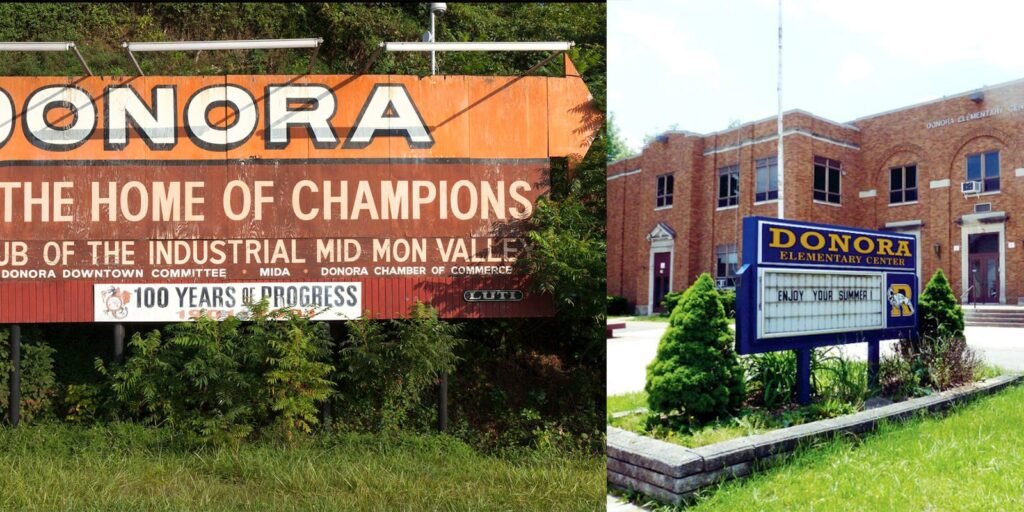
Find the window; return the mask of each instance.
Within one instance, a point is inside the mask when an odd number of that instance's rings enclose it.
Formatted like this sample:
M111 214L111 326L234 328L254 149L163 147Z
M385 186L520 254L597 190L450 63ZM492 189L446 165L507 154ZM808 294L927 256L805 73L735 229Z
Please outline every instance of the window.
M659 208L672 206L673 202L674 175L666 174L657 177L657 184L656 207Z
M737 248L735 244L725 244L716 247L716 281L719 288L735 288L736 274L738 262Z
M719 178L718 207L724 207L733 206L738 204L739 187L739 165L732 165L720 168L718 172Z
M756 182L755 201L758 202L774 200L778 200L778 170L776 157L768 157L770 158L759 159L755 161L756 173Z
M981 154L967 155L967 177L968 181L976 181L982 183L982 192L995 192L1000 190L999 171L999 151L991 151Z
M825 158L815 156L814 161L813 194L814 200L837 204L841 204L840 197L840 185L841 171L840 162Z
M909 165L901 167L895 167L890 169L890 204L912 202L917 200L917 192L916 165Z

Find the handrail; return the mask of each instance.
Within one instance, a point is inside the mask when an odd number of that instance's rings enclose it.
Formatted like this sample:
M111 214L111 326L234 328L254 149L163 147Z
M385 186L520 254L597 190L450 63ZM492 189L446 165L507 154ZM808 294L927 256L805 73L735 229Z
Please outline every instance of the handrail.
M970 293L974 288L973 284L967 288L967 290L962 294L961 299L961 304L965 303L970 295ZM975 304L972 301L971 304ZM975 306L976 308L976 303Z

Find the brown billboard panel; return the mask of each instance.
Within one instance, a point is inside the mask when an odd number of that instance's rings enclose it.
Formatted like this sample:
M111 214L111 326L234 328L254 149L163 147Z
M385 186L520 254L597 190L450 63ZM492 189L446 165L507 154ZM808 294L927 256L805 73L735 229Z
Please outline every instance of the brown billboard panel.
M417 299L437 306L444 317L472 318L550 315L550 301L529 291L528 276L518 275L514 267L525 246L523 226L548 188L551 157L581 158L599 125L587 89L568 60L566 77L391 76L387 75L31 78L0 77L0 322L168 321L239 313L244 299L268 296L275 305L325 311L317 318L401 317Z

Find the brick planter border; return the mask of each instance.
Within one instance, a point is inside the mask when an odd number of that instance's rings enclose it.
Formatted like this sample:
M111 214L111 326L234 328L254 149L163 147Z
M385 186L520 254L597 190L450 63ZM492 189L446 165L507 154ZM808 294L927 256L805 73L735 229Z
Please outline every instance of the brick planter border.
M978 396L991 394L1020 381L1022 375L1004 375L942 392L836 418L799 425L695 448L688 448L608 426L607 443L607 478L610 486L635 490L662 502L678 505L701 489L727 479L745 476L768 465L764 463L781 454L791 452L804 443L845 433L860 434L874 430L881 421L902 421L922 410L937 412Z

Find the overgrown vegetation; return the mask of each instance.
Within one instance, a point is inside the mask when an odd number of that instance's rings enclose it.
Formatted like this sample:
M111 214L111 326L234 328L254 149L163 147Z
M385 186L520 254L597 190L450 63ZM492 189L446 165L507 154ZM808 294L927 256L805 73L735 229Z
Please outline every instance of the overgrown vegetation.
M409 320L384 322L362 319L349 323L349 337L339 346L335 379L339 386L332 399L332 415L339 426L368 431L395 430L399 429L428 430L433 423L433 408L422 408L425 393L433 390L441 373L452 372L456 364L455 350L464 342L459 336L459 326L438 319L436 311L422 304L413 306Z
M734 351L734 333L730 328L713 281L708 273L704 273L688 288L671 314L669 326L660 342L655 360L648 366L646 390L651 414L648 419L649 426L662 425L686 428L737 412L745 399L745 386L743 370Z
M130 351L124 364L107 365L97 359L97 370L109 379L113 406L110 415L167 427L204 442L235 442L254 436L291 440L296 433L310 433L319 422L317 407L331 395L333 384L329 377L334 368L328 361L332 350L332 342L325 323L314 322L290 310L269 311L267 301L249 306L250 321L244 322L233 316L219 322L203 317L193 322L170 325L164 332L153 330L145 335L135 334L128 344Z
M21 354L20 404L19 413L22 421L30 422L49 417L53 415L53 401L58 393L53 368L54 349L38 338L38 332L26 330L22 337ZM0 412L6 418L10 407L9 382L11 368L9 330L0 328Z

